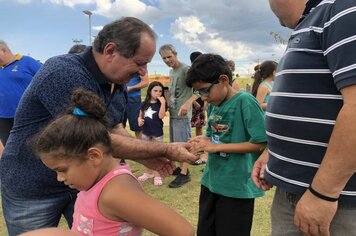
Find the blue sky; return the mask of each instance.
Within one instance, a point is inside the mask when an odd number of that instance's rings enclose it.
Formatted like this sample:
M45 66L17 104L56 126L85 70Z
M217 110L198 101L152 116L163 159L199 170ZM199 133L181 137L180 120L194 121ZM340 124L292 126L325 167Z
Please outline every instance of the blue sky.
M43 62L50 57L66 53L73 44L73 40L82 40L82 44L89 44L89 17L81 11L86 10L93 11L92 20L92 36L96 35L103 25L123 16L132 16L137 17L149 24L158 35L157 49L163 44L170 43L174 45L178 52L178 59L183 62L189 64L189 56L192 51L198 51L216 53L221 55L227 59L235 60L237 71L240 75L251 73L256 63L271 59L278 61L286 47L276 41L269 32L275 32L287 39L291 31L280 26L277 19L270 10L267 0L222 0L216 1L206 0L72 0L0 0L0 21L2 25L0 39L5 40L13 52L31 56ZM169 69L162 61L157 52L152 61L148 66L149 74L161 74L168 75Z

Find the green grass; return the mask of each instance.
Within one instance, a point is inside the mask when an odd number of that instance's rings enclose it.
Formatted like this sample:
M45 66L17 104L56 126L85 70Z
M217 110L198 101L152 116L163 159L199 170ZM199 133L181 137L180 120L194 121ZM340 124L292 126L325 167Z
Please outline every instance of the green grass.
M144 182L143 185L146 193L163 202L175 210L193 224L196 229L198 214L198 204L200 185L201 170L203 165L191 166L189 167L192 179L193 180L180 188L176 189L172 189L168 188L168 184L174 179L174 176L163 179L163 185L158 187L154 186L152 182ZM255 207L255 211L252 232L252 236L265 236L270 235L270 215L269 213L274 190L267 192L265 197L256 199ZM143 166L135 162L129 161L133 173L137 176L141 175L145 169ZM5 222L2 214L2 210L0 206L0 236L6 236L7 232ZM164 130L165 134L164 141L168 143L168 127L165 125ZM60 227L66 227L66 222L62 219L60 223ZM154 235L152 233L145 231L143 235L145 236Z

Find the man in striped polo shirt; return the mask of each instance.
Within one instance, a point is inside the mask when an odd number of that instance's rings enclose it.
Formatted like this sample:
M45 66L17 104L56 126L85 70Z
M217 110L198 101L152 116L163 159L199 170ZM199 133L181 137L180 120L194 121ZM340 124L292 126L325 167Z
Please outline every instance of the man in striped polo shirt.
M293 29L285 54L279 63L275 82L268 106L266 116L268 140L268 149L261 156L254 166L253 179L260 188L267 190L273 185L277 187L272 207L272 235L351 235L356 235L355 217L356 213L356 158L354 148L356 144L356 82L356 0L269 0L271 8L279 19L282 25Z

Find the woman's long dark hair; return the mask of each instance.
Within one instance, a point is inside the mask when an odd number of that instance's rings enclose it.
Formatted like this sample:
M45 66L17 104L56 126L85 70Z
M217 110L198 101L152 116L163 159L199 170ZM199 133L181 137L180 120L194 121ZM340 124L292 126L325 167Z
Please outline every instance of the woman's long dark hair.
M255 71L253 78L254 76L254 81L251 92L253 96L257 97L257 93L259 85L261 84L263 80L267 78L271 75L273 74L277 67L277 63L274 61L264 61L262 64L258 65L256 65L254 69Z

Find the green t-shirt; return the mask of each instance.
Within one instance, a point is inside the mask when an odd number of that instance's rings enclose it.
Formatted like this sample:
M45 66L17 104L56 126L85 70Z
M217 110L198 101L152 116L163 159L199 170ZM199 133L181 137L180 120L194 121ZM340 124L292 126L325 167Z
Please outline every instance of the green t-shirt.
M178 67L171 70L170 73L170 79L169 90L170 94L169 101L169 107L170 117L173 118L186 118L188 117L190 119L192 115L192 109L188 109L188 111L187 116L178 116L178 112L181 106L191 97L193 93L193 89L188 87L186 84L186 74L189 68L189 66L183 63L180 63Z
M240 92L218 106L209 105L208 110L208 117L207 136L211 137L212 141L216 143L239 143L243 142L258 143L266 142L267 138L265 128L265 121L263 112L260 106L256 100L250 93ZM263 196L264 192L256 187L251 178L251 174L253 165L260 153L209 153L208 160L206 164L201 181L202 185L208 188L211 192L228 197L237 198L253 198Z

